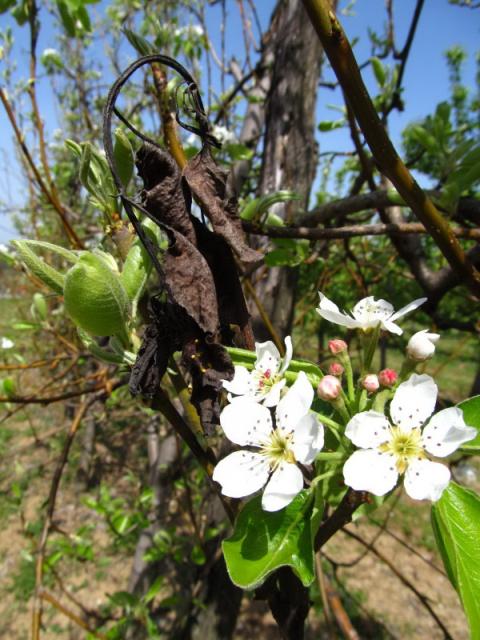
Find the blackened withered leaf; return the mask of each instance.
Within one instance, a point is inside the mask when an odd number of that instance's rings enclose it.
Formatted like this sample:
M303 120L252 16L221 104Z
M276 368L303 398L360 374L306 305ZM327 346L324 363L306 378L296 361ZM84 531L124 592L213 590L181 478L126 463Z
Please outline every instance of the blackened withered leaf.
M242 290L234 258L231 250L224 238L212 232L204 225L197 220L193 220L196 233L198 247L208 264L214 279L216 290L219 316L222 327L227 327L232 323L243 329L248 323L250 317Z
M149 143L144 143L136 155L136 163L139 175L144 183L144 189L142 197L144 207L160 222L173 228L187 238L191 243L195 244L195 234L190 216L191 198L191 193L184 183L179 168L170 155Z
M203 427L207 435L211 435L219 423L220 409L219 399L222 388L222 380L232 380L234 373L234 367L228 353L224 347L218 343L208 341L202 338L185 342L182 353L182 365L190 371L192 386L191 402L197 410Z
M183 308L204 332L213 335L217 334L219 326L218 306L214 280L208 264L205 259L195 246L186 238L175 231L169 232L171 243L165 257L165 283L172 300Z
M163 301L156 297L151 297L148 312L150 321L144 332L141 346L138 352L136 360L131 372L129 384L129 389L133 396L140 394L148 399L153 397L166 370L169 358L174 352L182 349L184 343L193 340L198 331L195 324L182 308L171 302Z
M262 259L261 254L247 245L241 225L241 221L237 214L237 201L235 196L227 192L227 174L215 163L208 146L204 146L200 152L190 160L183 170L183 175L194 196L209 219L215 232L224 237L227 242L244 267L249 267L259 263Z

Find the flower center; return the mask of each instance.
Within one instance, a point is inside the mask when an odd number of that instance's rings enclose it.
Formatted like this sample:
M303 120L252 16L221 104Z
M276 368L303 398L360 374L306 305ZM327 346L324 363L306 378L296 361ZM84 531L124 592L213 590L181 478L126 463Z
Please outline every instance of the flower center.
M416 428L407 433L401 430L400 427L390 427L390 440L379 447L382 452L391 454L395 456L397 471L401 474L405 472L412 459L424 458L426 457L421 438L421 430Z
M272 468L273 469L277 468L281 462L295 463L295 457L291 446L293 439L293 432L286 434L275 428L270 435L262 445L259 452L267 458Z
M268 369L264 371L255 371L254 376L256 377L258 384L258 390L262 395L266 395L271 389L278 380L280 376L273 373L271 369Z

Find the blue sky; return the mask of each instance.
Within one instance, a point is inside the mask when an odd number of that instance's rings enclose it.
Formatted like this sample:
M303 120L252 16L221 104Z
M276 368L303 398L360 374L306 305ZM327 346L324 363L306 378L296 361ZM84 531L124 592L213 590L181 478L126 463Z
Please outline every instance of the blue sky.
M432 111L437 103L448 95L448 72L443 55L446 49L456 44L462 45L469 53L464 75L467 85L473 86L475 74L475 52L480 49L480 11L464 9L451 5L445 0L426 0L404 78L406 110L402 113L394 113L390 121L390 132L395 144L399 146L400 132L407 123L421 118ZM367 35L368 28L381 33L385 19L384 0L356 0L350 15L339 15L349 40L359 38L354 50L360 63L370 57L370 44ZM22 186L17 177L19 168L14 160L10 129L4 113L0 107L0 178L1 200L19 204L22 200ZM14 54L18 67L18 77L27 77L27 59L25 55L28 33L25 28L18 28L7 13L0 17L0 27L12 26L16 42ZM243 48L243 39L235 0L227 0L227 9L231 17L226 30L227 53L239 56ZM397 49L402 49L416 0L396 0L395 7ZM39 84L39 100L49 136L58 126L57 115L51 104L49 79L45 78ZM319 139L320 150L347 150L351 148L350 138L347 130L338 130L322 134ZM336 119L339 115L328 107L332 104L342 105L340 93L321 88L319 95L318 120ZM45 47L55 47L50 18L44 8L40 16L44 24L38 48L40 53ZM208 19L209 30L215 45L219 48L220 7L209 8ZM0 210L0 242L4 242L18 235L7 215ZM275 0L257 0L255 3L263 28L267 27L272 9L275 4ZM363 73L367 85L372 92L376 92L376 84L369 69ZM136 56L131 49L125 47L124 67ZM89 6L91 12L102 12L107 3ZM325 80L333 80L332 72L325 64ZM348 3L342 2L339 7L343 7Z

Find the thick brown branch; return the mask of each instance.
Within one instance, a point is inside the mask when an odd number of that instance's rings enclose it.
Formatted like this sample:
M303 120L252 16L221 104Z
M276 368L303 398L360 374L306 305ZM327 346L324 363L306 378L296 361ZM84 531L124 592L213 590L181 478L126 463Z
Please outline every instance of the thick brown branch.
M389 178L405 201L417 217L426 227L447 260L463 279L465 283L476 296L480 296L480 274L468 259L446 221L414 179L398 155L383 126L365 86L358 66L349 43L337 18L331 9L328 0L302 0L322 44L374 157L381 171Z

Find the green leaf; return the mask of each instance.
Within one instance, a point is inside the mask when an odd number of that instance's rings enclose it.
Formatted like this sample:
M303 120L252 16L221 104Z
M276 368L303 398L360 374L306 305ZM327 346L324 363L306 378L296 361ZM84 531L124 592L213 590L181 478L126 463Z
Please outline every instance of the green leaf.
M121 181L124 187L127 187L133 175L134 163L134 155L131 143L124 131L118 127L115 132L114 156L117 170Z
M44 260L40 258L30 249L28 241L12 241L12 243L16 248L22 260L30 271L37 277L54 291L62 296L64 286L65 276L47 264Z
M56 2L59 13L61 21L66 32L69 37L73 38L76 34L75 20L70 11L66 3L60 0Z
M48 307L47 302L44 296L39 292L35 292L33 296L33 306L40 319L44 321L47 319L48 313Z
M147 604L153 600L158 594L162 588L164 584L164 576L158 576L154 582L150 587L144 597L144 602Z
M318 127L319 131L324 132L329 132L340 128L345 125L345 119L341 117L341 119L333 121L323 121L319 122Z
M89 15L87 11L84 6L79 6L75 13L75 16L81 24L85 32L90 33L92 29L91 28L91 23Z
M260 586L272 572L283 566L290 566L305 586L309 586L314 579L314 557L310 521L312 506L311 495L306 491L301 491L289 505L280 511L268 512L261 509L261 496L255 497L245 505L236 520L234 533L222 545L228 572L233 583L242 588L251 589Z
M300 196L294 192L286 190L275 192L252 200L244 207L240 214L240 217L245 220L254 221L259 219L263 214L267 212L270 207L277 203L295 200L299 200ZM269 222L269 224L274 224L273 222Z
M449 578L460 596L470 627L472 639L480 639L480 609L478 605L480 590L480 497L475 493L452 482L443 493L439 501L432 506L432 522L435 535Z
M464 421L468 426L475 427L479 432L475 439L462 444L460 451L465 453L474 454L480 453L480 396L475 396L462 402L457 405L463 412Z
M139 54L143 56L157 53L157 51L153 44L151 43L143 37L124 27L123 32L134 49L136 49Z
M16 0L0 0L0 14L4 13L9 9L15 6L16 2Z
M27 22L29 18L29 3L25 0L20 1L13 9L11 13L14 18L19 26L23 26Z
M371 62L372 68L379 87L384 87L387 75L385 68L381 61L376 57L372 57Z
M1 381L0 382L2 391L3 391L2 395L7 395L5 396L11 397L15 395L16 391L16 386L15 381L11 378L6 378Z

